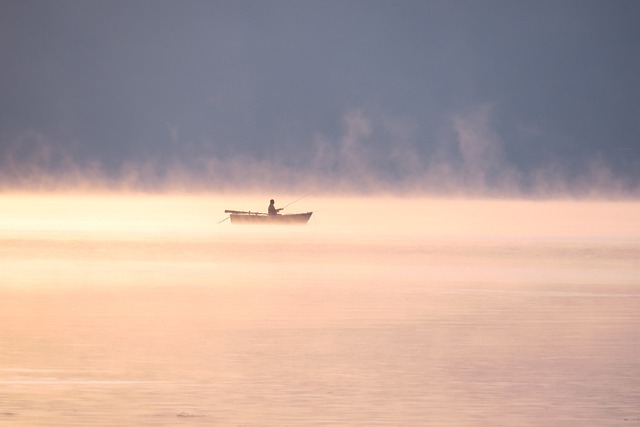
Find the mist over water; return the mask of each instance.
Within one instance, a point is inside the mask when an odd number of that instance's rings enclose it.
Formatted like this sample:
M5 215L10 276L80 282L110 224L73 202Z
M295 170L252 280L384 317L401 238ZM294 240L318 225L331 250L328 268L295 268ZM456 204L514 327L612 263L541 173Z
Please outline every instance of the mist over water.
M0 425L175 425L176 421L199 425L428 425L436 426L517 425L627 425L638 421L640 358L640 204L634 202L308 196L288 206L283 213L314 211L308 225L276 227L230 225L223 209L265 211L271 197L279 208L299 198L301 194L127 193L83 194L11 193L0 198Z
M8 145L14 148L0 154L0 190L36 192L48 191L81 192L234 192L245 193L266 188L275 188L287 193L304 193L358 195L394 194L410 197L535 198L638 199L640 188L634 174L616 170L615 165L598 155L572 159L548 159L544 162L523 167L507 155L513 142L504 139L493 126L491 105L482 104L454 114L444 124L443 136L430 141L429 148L422 147L424 135L418 135L412 125L401 118L358 108L343 113L341 134L331 137L318 131L299 137L285 137L281 145L267 153L234 151L222 154L215 149L194 151L190 144L177 141L173 152L147 156L144 160L127 158L112 164L98 158L80 158L42 133L31 130Z
M265 153L256 149L249 150L223 149L212 142L206 147L181 140L176 134L170 151L151 153L143 158L126 157L118 161L79 156L73 149L73 141L57 140L37 130L27 130L10 141L0 141L0 175L0 191L105 192L231 192L246 193L266 188L275 188L287 193L314 193L328 195L370 195L387 194L420 197L531 198L638 199L640 188L633 166L618 169L615 163L598 153L564 158L551 156L534 162L535 156L524 156L525 160L512 158L519 142L513 135L503 135L496 125L496 107L490 103L481 103L449 113L438 126L443 130L436 136L421 132L412 120L374 108L360 107L346 110L339 119L338 134L328 134L319 129L300 135L283 135L282 140ZM519 132L536 134L543 131L526 128ZM634 162L632 154L625 162Z

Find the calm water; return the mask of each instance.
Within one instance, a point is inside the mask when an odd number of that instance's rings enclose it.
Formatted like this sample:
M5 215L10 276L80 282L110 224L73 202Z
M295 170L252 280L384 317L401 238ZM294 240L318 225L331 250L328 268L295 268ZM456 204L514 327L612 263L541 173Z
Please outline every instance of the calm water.
M100 199L21 196L0 199L0 426L144 425L297 426L306 425L465 426L640 426L640 208L634 203L521 202L376 200L315 200L321 207L307 226L290 228L248 228L216 223L224 218L223 208L254 208L239 198L232 207L217 199L204 201L196 197L114 197ZM390 211L365 220L357 213L392 204L408 214L400 218ZM301 204L300 211L315 209Z

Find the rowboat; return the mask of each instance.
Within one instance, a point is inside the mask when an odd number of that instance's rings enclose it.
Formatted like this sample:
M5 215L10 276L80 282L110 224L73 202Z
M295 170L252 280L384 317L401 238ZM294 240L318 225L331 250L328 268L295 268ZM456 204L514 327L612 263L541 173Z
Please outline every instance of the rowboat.
M268 225L276 224L279 225L303 225L308 222L313 212L290 214L269 215L265 213L247 211L225 210L225 213L230 214L231 223L236 224L245 224Z

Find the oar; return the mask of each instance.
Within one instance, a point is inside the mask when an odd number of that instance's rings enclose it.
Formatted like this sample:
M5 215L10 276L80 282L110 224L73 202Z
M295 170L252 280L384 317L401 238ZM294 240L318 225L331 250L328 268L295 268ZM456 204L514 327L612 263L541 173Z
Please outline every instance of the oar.
M220 224L225 221L229 219L231 217L229 216L224 219L218 222L218 224Z

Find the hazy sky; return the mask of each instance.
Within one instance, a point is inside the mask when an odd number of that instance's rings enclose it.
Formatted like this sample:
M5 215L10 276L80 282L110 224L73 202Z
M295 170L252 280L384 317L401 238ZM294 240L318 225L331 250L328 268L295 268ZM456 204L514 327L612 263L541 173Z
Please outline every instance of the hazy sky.
M2 185L23 184L36 175L110 179L129 179L135 185L147 186L175 178L209 188L237 185L281 185L298 181L303 186L342 186L359 189L390 187L443 191L460 188L487 192L586 191L590 187L637 192L640 180L640 2L635 0L435 1L324 1L4 0L0 4L0 153Z

